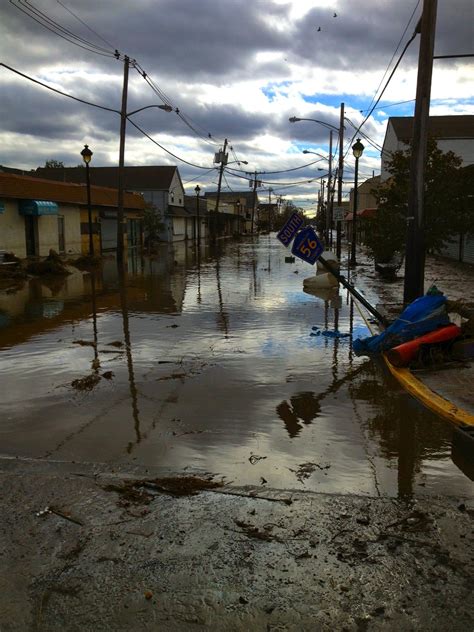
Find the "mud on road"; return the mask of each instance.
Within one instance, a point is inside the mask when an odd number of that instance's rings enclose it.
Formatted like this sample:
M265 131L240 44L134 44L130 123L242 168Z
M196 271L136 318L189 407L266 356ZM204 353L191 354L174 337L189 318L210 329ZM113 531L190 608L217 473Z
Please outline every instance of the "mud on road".
M6 459L1 461L0 484L5 498L0 533L1 566L0 621L2 632L124 631L253 630L331 631L335 630L462 631L473 629L474 509L460 499L420 498L411 503L392 499L308 493L226 485L200 492L199 478L180 487L193 495L176 495L176 478L167 488L165 471L137 468L126 472L99 466ZM122 494L120 490L134 487L145 495ZM160 476L160 485L143 484Z

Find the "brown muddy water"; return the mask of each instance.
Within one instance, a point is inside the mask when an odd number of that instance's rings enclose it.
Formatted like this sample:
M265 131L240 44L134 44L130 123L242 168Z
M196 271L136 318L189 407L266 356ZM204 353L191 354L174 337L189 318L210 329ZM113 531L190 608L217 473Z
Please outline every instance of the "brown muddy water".
M474 497L472 482L455 463L451 449L452 427L423 408L400 388L380 363L353 355L351 338L369 335L362 318L343 288L310 295L302 291L303 278L313 275L313 269L303 262L285 263L286 251L273 234L253 240L220 242L214 250L202 245L200 257L193 247L182 244L164 248L155 259L131 257L124 278L119 278L114 258L106 259L103 267L95 276L79 272L53 282L35 279L18 290L0 291L0 455L64 461L132 464L215 473L228 482L323 492L406 497L437 494ZM373 301L388 291L373 275L364 275L361 267L358 280ZM337 338L329 336L335 329L348 336Z

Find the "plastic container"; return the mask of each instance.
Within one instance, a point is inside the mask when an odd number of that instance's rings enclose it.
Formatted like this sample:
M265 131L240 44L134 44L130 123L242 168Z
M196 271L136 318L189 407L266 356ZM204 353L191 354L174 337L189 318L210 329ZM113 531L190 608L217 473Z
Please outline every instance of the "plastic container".
M456 338L461 335L461 328L454 324L450 324L410 341L386 351L386 356L390 363L396 367L403 367L408 365L416 356L419 350L420 346L430 344L436 344L449 341Z

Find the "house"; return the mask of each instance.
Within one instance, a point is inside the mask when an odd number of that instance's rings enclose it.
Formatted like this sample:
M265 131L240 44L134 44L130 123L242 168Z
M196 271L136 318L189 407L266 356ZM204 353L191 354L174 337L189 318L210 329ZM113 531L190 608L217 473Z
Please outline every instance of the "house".
M140 193L148 204L158 215L163 225L160 237L163 241L171 242L187 239L183 221L184 205L184 189L177 166L125 166L124 171L124 190ZM42 168L36 170L37 176L55 180L75 182L83 182L84 172L82 167L64 168ZM90 173L91 184L115 188L118 188L118 167L96 167L90 166Z
M440 150L444 152L452 151L462 159L464 164L472 164L474 160L474 115L459 115L455 116L429 116L428 135L435 139ZM382 152L382 159L381 176L382 182L390 177L387 167L393 152L408 149L413 136L414 117L389 117Z
M199 227L199 238L204 241L208 236L209 215L207 205L207 201L205 198L195 196L185 195L184 202L186 213L186 233L187 239L197 240L198 236L198 225Z
M370 230L370 219L375 215L377 207L377 201L374 192L380 185L382 176L378 175L367 179L358 186L357 191L357 242L365 243L365 235L367 230ZM344 229L346 238L350 243L352 239L352 230L354 203L354 189L350 191L349 207L348 212L344 218Z
M273 229L274 221L278 214L279 207L278 203L261 203L258 207L258 226L259 230L269 231Z
M28 256L47 256L50 249L67 254L88 253L89 243L89 229L86 185L66 182L53 182L49 180L7 172L0 172L0 250L12 252L21 258ZM109 216L114 216L116 228L117 202L117 190L101 187L91 186L92 229L95 252L100 252L107 247L107 235L102 229ZM142 220L145 203L142 197L136 194L126 193L124 197L124 215L126 219L126 244L135 246L141 244Z
M211 234L213 230L219 235L225 235L250 233L252 229L252 216L254 200L254 193L251 191L221 192L219 200L219 208L216 215L215 210L217 195L217 191L205 192L205 197L208 202L208 208ZM254 222L257 222L258 194L255 194L255 201Z

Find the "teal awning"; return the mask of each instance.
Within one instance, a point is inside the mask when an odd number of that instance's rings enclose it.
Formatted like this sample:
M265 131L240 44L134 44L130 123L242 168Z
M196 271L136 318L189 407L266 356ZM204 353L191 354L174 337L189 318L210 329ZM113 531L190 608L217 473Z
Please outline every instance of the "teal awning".
M19 204L19 211L20 215L27 216L55 215L59 214L58 213L58 206L55 202L40 200L21 200Z
M4 202L0 200L0 213L4 213L5 211L5 206Z

